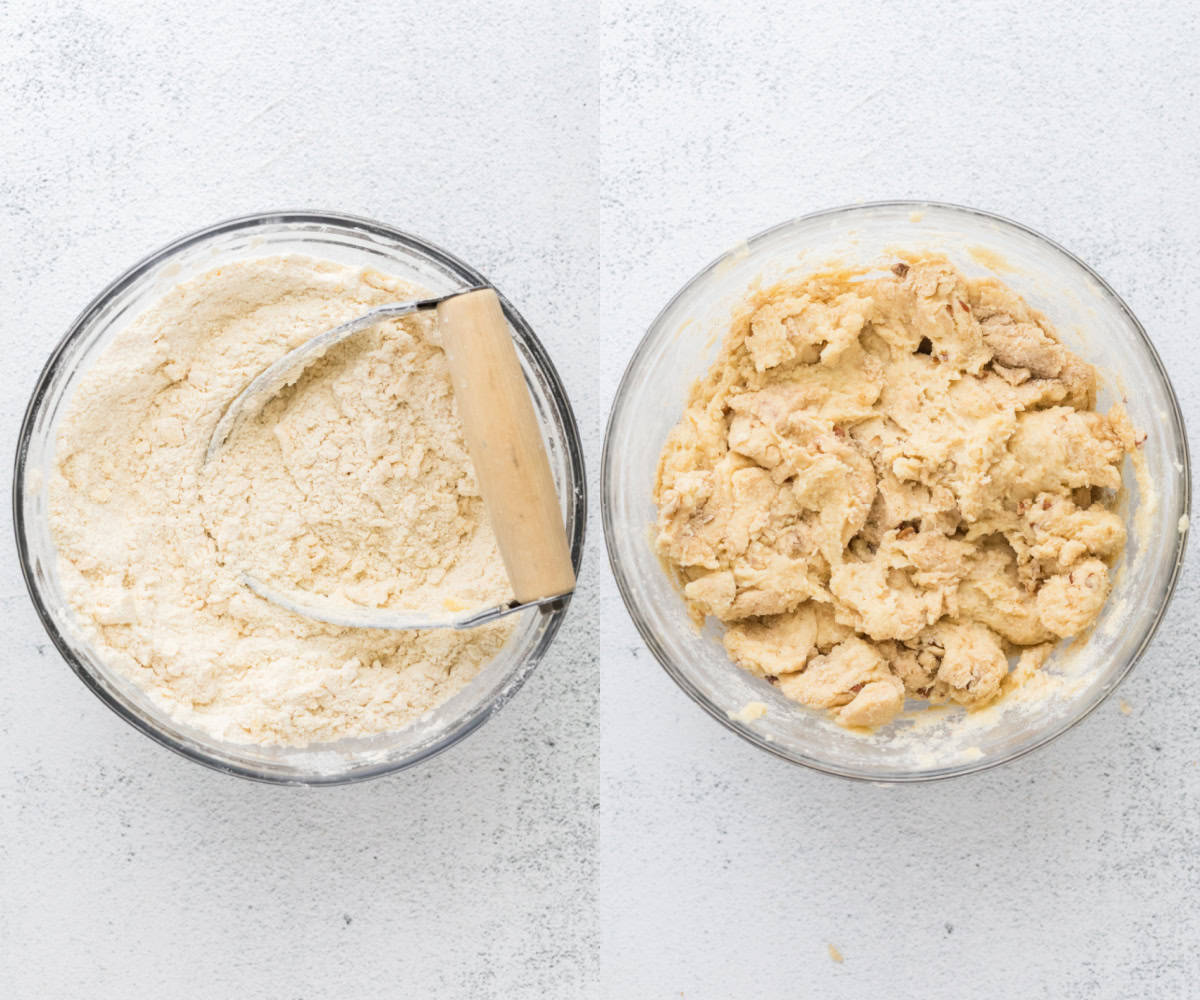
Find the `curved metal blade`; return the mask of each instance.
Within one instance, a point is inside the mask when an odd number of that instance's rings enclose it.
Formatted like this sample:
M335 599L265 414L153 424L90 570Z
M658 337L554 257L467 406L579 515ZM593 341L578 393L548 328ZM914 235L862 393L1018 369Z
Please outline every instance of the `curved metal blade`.
M230 403L215 427L205 454L205 463L211 461L243 420L254 415L273 397L300 378L307 367L319 359L333 347L355 334L381 322L436 308L445 299L477 289L463 289L436 298L383 305L349 321L319 334L284 355L251 380Z
M450 628L455 629L471 629L527 609L561 602L567 594L523 604L514 601L504 605L474 609L453 614L439 615L414 610L367 608L338 604L312 595L281 591L248 574L242 574L242 582L256 595L276 605L301 616L345 627L396 630Z

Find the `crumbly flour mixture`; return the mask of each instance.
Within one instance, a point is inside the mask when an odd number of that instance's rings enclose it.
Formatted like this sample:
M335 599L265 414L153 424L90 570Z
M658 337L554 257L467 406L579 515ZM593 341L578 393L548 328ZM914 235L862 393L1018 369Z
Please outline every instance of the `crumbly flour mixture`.
M69 598L85 631L107 661L138 683L181 720L233 741L299 745L398 729L453 695L497 653L514 627L509 621L465 632L442 630L394 632L345 629L300 618L254 596L238 580L244 567L281 589L302 590L361 605L435 610L492 604L509 599L508 584L464 445L445 361L432 325L420 319L397 320L363 332L333 350L239 430L209 467L202 460L212 429L229 401L257 372L311 336L385 302L413 297L416 290L388 277L298 255L229 264L181 284L119 334L79 382L60 430L50 495L52 526Z
M899 714L907 697L981 707L1035 674L1058 640L1082 633L1095 621L1110 591L1109 569L1126 543L1123 522L1113 509L1125 457L1139 441L1122 407L1095 413L1097 379L1093 368L1064 348L1048 321L999 281L966 279L944 257L913 257L900 261L886 277L867 277L867 272L828 272L757 294L736 317L716 364L697 386L661 457L656 488L658 553L680 576L691 611L726 623L724 645L738 665L773 682L788 698L831 712L846 727L881 726Z

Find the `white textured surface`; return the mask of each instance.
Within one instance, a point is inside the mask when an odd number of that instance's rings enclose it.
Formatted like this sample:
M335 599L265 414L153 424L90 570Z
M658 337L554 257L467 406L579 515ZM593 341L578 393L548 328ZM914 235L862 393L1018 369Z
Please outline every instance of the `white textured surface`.
M553 653L515 701L481 731L423 769L357 787L311 792L261 787L206 772L157 748L100 706L47 646L17 574L10 532L4 533L0 602L7 613L0 751L0 996L473 997L738 998L1187 997L1200 977L1200 752L1193 559L1154 648L1114 700L1057 743L1001 770L940 785L891 789L845 783L782 764L729 735L678 692L641 646L614 591L594 517L583 589ZM1062 242L1096 266L1143 319L1176 379L1191 424L1200 425L1195 358L1198 146L1196 16L1190 4L954 5L927 15L918 4L779 5L749 21L717 4L336 5L10 3L0 8L0 334L4 343L3 446L10 455L26 397L51 346L85 302L128 263L179 234L222 217L272 207L328 207L375 216L443 244L483 270L521 307L556 358L585 433L594 488L604 416L625 359L656 310L699 267L741 237L801 212L854 200L912 196L964 202L1016 217Z

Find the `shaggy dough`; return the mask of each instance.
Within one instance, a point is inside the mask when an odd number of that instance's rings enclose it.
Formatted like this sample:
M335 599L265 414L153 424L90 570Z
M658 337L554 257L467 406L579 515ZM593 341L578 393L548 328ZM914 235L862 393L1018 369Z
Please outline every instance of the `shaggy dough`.
M304 590L368 606L440 610L500 603L511 593L463 440L446 364L433 327L416 318L381 324L337 346L237 432L212 464L202 462L209 436L228 403L253 375L309 337L386 302L413 297L416 290L384 275L298 255L244 261L207 272L175 288L118 334L79 381L60 429L50 490L51 522L64 586L81 628L101 656L182 721L229 741L300 745L399 729L456 693L498 652L514 627L510 620L474 630L383 631L348 629L300 618L256 597L239 580L246 567L284 590Z
M726 624L725 647L739 666L769 680L793 700L832 711L839 723L856 728L883 725L901 712L906 696L979 708L1011 687L1009 655L1028 650L1026 663L1040 662L1056 641L1081 633L1094 622L1110 591L1109 568L1125 546L1125 528L1113 508L1125 457L1139 442L1122 406L1095 413L1096 373L1062 345L1047 319L995 279L968 280L945 258L910 256L881 278L864 271L827 272L756 294L736 317L716 363L696 387L661 456L656 487L658 553L679 576L696 618L712 615Z

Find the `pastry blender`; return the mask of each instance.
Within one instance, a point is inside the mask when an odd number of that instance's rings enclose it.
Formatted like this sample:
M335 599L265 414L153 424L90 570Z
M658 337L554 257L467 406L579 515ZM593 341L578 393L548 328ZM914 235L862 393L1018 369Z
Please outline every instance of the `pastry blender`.
M258 596L299 615L347 627L388 629L473 628L525 609L560 602L575 589L575 575L551 470L529 392L501 304L495 290L484 286L436 298L384 305L316 336L277 360L246 385L222 415L208 444L205 463L212 461L244 420L257 414L272 397L298 380L306 368L340 342L376 324L422 311L435 311L464 434L486 509L513 592L513 600L500 605L441 615L422 611L345 604L317 595L277 588L246 572L241 579Z

